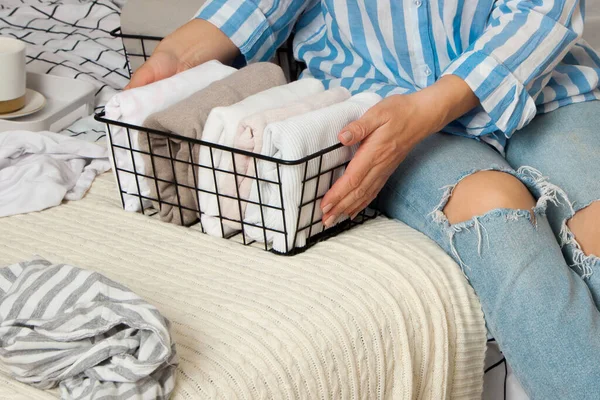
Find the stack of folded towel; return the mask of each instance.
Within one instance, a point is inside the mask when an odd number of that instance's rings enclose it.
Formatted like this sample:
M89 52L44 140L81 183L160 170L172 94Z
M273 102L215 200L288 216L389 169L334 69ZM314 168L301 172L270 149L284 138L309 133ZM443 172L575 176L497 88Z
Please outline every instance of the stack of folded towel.
M119 99L111 101L113 112L107 107L107 117L134 125L141 124L154 131L169 132L170 136L123 129L112 129L111 140L138 151L115 150L116 165L135 173L117 172L122 190L131 195L125 198L125 208L133 211L152 205L157 209L162 220L181 225L192 225L200 219L204 230L214 236L227 236L240 231L251 240L272 244L275 251L286 252L305 245L307 237L322 231L320 200L330 186L343 172L343 165L350 160L356 147L343 147L304 163L284 164L266 160L270 158L291 161L298 160L336 144L338 133L349 123L359 118L382 98L374 94L363 94L352 97L344 87L326 90L321 82L315 79L305 79L287 84L282 69L271 63L253 64L238 71L214 61L151 85L121 93ZM216 145L202 145L200 141ZM234 153L231 148L242 151Z
M257 175L262 179L281 182L281 193L278 185L256 180L252 186L250 198L253 202L248 205L245 216L245 222L252 225L246 228L247 235L254 240L263 241L266 234L266 241L273 244L273 250L286 253L295 247L303 247L310 235L322 232L320 199L329 189L331 182L335 182L343 173L345 169L335 167L342 165L351 159L357 147L341 147L305 163L277 168L275 162L259 161ZM363 93L355 96L343 102L267 125L263 135L262 154L285 160L296 160L315 153L334 145L338 142L337 135L345 126L359 118L382 98L378 95L373 93ZM261 203L273 207L257 206L260 192ZM253 225L270 228L268 230L255 228ZM285 206L284 210L272 208ZM329 171L323 175L320 171ZM283 234L284 228L288 235Z
M205 127L209 122L209 115L213 115L216 111L239 102L248 97L276 86L285 85L285 78L279 66L268 63L257 63L249 66L221 80L216 80L202 90L164 110L149 116L144 123L146 127L166 132L171 132L190 139L204 140L219 143L219 127ZM181 145L181 140L155 135L149 136L153 154L168 156L170 145L172 157L176 160L173 168L169 159L153 157L156 169L153 175L160 179L157 188L150 188L151 197L165 203L160 205L160 215L164 221L187 225L195 222L198 218L198 199L195 188L208 186L213 179L211 170L195 171L190 163L199 163L200 146ZM145 151L151 148L143 136L140 145ZM207 157L210 164L211 153L200 157ZM213 157L220 157L220 152L214 152ZM213 117L214 124L220 122ZM150 157L144 156L145 163ZM219 165L215 160L215 166Z
M321 92L313 96L307 96L294 103L278 108L271 109L251 115L240 122L234 144L234 148L268 156L273 156L270 148L263 153L264 132L269 124L285 120L344 101L350 98L350 93L347 89L339 87L334 89ZM257 177L253 158L237 153L235 157L235 163L238 173L244 175L238 179L239 197L245 199L249 199L252 183L258 181L250 177ZM237 209L235 202L227 202L222 206L221 211L225 216L236 215ZM244 216L248 202L241 202L241 212ZM257 198L257 190L252 198Z
M235 72L234 68L223 65L217 61L212 61L176 75L169 79L158 81L148 85L119 93L109 100L105 108L106 118L131 125L142 125L147 117L170 106L204 88L214 81L219 80ZM153 171L144 162L140 148L139 140L146 133L112 124L107 130L107 135L111 162L122 191L126 191L123 195L124 208L129 211L139 211L144 207L150 207L150 182L138 174ZM114 153L114 160L112 157L111 144L124 148L113 147Z
M200 152L200 164L208 168L199 168L200 207L203 213L202 218L202 225L209 234L216 235L226 235L233 231L240 229L240 225L237 221L242 221L243 217L239 214L240 209L237 199L238 186L233 172L238 173L233 152L213 150L206 146L202 146ZM216 143L229 147L233 147L239 132L238 128L243 119L257 112L261 112L302 99L307 96L312 96L325 90L323 84L315 79L307 79L280 86L277 86L256 94L228 107L213 109L207 121L203 139L208 142ZM220 215L223 219L223 223L232 228L221 232L222 227ZM219 170L213 178L212 164ZM218 191L219 205L217 201L216 191Z

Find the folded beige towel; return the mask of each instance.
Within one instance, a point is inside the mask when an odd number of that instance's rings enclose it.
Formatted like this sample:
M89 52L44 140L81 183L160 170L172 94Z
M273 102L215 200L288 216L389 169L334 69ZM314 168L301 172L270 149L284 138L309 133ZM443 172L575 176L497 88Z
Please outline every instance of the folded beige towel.
M271 63L256 63L248 66L219 81L214 82L202 90L163 111L153 114L145 121L144 126L152 129L169 132L192 139L201 139L205 123L211 110L216 107L225 107L236 103L254 94L286 83L285 77L280 67ZM198 200L196 190L198 186L197 170L190 167L192 162L198 164L199 145L192 145L188 142L183 143L178 139L151 134L149 144L146 135L141 135L140 146L142 150L149 151L151 146L152 153L163 157L152 157L145 155L145 164L153 167L146 173L157 178L156 184L150 183L150 197L161 201L160 207L155 201L155 207L159 209L161 220L181 225L190 225L198 220ZM175 159L173 164L169 158ZM180 212L179 203L182 208Z
M348 99L352 96L349 91L343 87L339 87L309 96L287 106L268 110L254 114L242 120L239 126L238 131L234 144L235 148L260 154L263 146L263 133L268 124L281 121L338 103ZM239 174L246 175L238 177L239 198L248 199L254 179L249 177L256 177L253 158L236 153L235 158L236 168ZM237 212L238 202L222 202L222 212L226 215L233 215ZM241 202L242 212L241 218L244 218L247 202Z

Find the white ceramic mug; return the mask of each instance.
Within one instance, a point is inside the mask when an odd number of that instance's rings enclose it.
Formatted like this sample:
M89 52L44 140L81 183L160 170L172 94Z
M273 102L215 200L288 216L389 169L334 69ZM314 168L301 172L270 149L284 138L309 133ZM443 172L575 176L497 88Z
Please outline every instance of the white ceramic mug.
M17 39L6 37L0 37L0 114L9 113L20 109L25 106L26 89L25 50L25 43Z

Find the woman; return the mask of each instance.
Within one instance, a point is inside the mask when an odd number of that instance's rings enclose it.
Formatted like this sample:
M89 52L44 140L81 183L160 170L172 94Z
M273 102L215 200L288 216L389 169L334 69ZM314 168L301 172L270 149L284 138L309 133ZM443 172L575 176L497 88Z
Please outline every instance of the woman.
M251 0L208 0L196 18L164 40L146 64L133 77L129 87L141 86L215 58L228 63L240 54L249 62L269 59L294 29L294 54L309 66L303 75L319 78L329 87L343 85L353 92L374 91L387 98L338 134L343 145L362 144L344 175L322 200L325 225L331 225L342 215L353 216L376 198L379 210L430 236L460 264L480 299L490 332L496 338L526 391L535 399L600 399L600 280L600 227L600 108L600 57L580 39L583 28L584 3L576 0L368 0Z

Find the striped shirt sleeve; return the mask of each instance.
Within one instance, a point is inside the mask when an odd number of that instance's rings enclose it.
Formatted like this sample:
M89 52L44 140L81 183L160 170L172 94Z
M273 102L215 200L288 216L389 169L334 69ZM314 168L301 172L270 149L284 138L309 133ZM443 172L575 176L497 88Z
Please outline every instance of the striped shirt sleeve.
M576 0L542 0L536 1L510 0L497 0L486 29L480 37L472 43L468 49L448 66L443 75L453 74L462 78L469 85L481 102L481 107L466 115L457 122L465 127L468 134L478 136L489 134L499 130L507 137L528 124L535 117L537 110L535 99L551 77L551 72L580 38L583 30L583 2Z
M208 0L199 11L196 17L210 22L227 35L240 50L248 63L269 60L273 57L276 51L288 38L297 19L305 9L309 1L305 0Z

